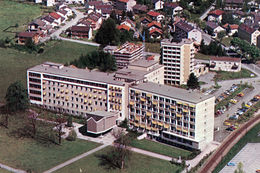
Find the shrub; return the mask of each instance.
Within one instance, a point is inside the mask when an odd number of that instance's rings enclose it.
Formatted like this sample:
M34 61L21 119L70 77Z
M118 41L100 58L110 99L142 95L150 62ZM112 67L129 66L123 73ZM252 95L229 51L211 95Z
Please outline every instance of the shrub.
M74 129L70 131L68 137L67 136L66 140L71 141L75 141L77 137L77 135Z

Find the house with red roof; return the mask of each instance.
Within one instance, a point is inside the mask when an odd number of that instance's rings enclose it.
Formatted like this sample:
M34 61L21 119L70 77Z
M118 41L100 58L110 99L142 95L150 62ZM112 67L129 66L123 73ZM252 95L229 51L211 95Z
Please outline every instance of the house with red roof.
M209 61L210 66L210 70L217 71L224 71L233 72L237 72L241 71L241 60L240 58L226 57L211 57Z
M66 30L66 35L67 33L69 37L70 36L73 38L86 38L91 39L92 37L92 28L89 26L74 26L70 27L70 28Z
M144 25L148 25L146 24L151 23L152 20L151 19L146 17L142 17L140 20L141 24Z
M221 10L217 9L217 10L210 11L208 14L208 18L207 16L208 21L210 21L221 22L222 20L222 16L225 12Z
M260 34L260 31L259 30L249 26L250 25L247 25L243 23L239 25L238 30L238 36L240 39L248 41L250 44L257 45L257 38Z
M226 23L228 24L223 25L223 28L227 30L225 31L229 31L228 35L231 36L235 33L239 31L238 30L239 25L235 24L230 24Z
M159 22L164 19L164 15L163 15L158 12L152 11L150 11L146 14L153 20L157 20L155 21Z
M35 32L20 32L18 35L18 40L17 40L19 45L25 45L27 40L31 39L33 43L38 44L39 40L39 33Z
M161 30L162 28L161 23L160 23L156 21L153 21L147 25L149 31L150 31L155 28L157 28Z
M118 24L117 29L119 29L121 31L125 31L123 30L129 31L130 29L131 28L127 25L123 24L119 25Z
M164 5L164 1L162 0L152 0L153 5L154 9L154 10L158 10L163 9Z
M59 25L62 23L62 19L60 15L59 14L55 12L52 12L48 15L55 20L53 21Z
M172 16L173 17L174 17L182 13L183 12L183 8L177 3L170 2L166 2L164 5L164 9L167 11L169 11Z
M155 28L149 31L150 38L155 39L161 39L163 35L163 33L161 29Z

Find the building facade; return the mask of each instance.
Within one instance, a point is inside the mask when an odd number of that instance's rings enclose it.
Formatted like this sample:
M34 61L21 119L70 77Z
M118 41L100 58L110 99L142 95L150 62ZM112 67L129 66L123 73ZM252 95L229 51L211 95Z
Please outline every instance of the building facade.
M203 149L209 142L213 141L214 123L214 106L215 100L214 96L206 96L195 91L189 91L169 86L152 83L148 82L129 87L129 118L130 128L136 129L142 132L146 132L150 137L166 141L175 144L185 146L190 148Z
M240 58L224 57L211 57L209 62L210 66L210 70L218 71L222 71L237 72L241 71L241 60Z
M192 41L188 39L182 39L182 41L178 42L173 42L168 39L163 39L161 42L161 48L162 50L161 55L162 59L162 63L164 66L164 76L165 84L174 85L179 85L186 84L190 74L191 73L193 72L194 64L194 60L195 50L194 46L193 41Z
M87 113L95 111L114 111L119 113L118 120L124 120L127 112L126 107L126 100L127 92L126 88L122 82L114 80L114 76L111 74L109 75L105 73L67 67L66 67L61 64L46 62L44 64L38 65L27 70L27 83L28 92L31 104L35 104L40 105L45 108L63 113L86 116Z
M259 32L258 30L251 27L243 23L239 26L238 31L238 37L241 39L245 40L251 44L252 44L256 46L257 44L257 38L260 34L260 30Z

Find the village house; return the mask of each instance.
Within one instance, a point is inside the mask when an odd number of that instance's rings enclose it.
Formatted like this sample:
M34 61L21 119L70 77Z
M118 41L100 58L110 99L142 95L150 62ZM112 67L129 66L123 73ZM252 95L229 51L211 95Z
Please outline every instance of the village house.
M228 35L231 36L237 32L238 32L238 29L239 25L235 24L227 24L223 25L223 28L227 30L226 31L230 30L229 31Z
M161 30L162 28L161 23L154 21L153 21L147 25L149 31L150 31L155 28L156 28Z
M137 24L128 18L124 20L120 23L122 25L123 24L128 26L134 30L136 25Z
M153 30L152 28L149 32L150 38L155 39L161 39L163 35L163 33L161 29L155 28Z
M39 34L36 32L20 32L18 35L18 40L17 40L19 45L25 45L27 40L31 39L34 44L38 44L39 40Z
M260 31L257 29L251 27L243 23L239 25L238 32L238 37L243 40L245 40L251 44L256 45L257 45L257 38L260 34Z
M209 61L210 66L210 70L217 71L224 71L233 72L237 72L241 71L241 60L240 58L224 57L211 57Z
M103 21L102 16L101 14L92 12L92 13L87 16L84 20L86 20L90 22L91 22L91 28L94 30L98 30L100 27Z
M55 12L52 12L49 14L50 16L51 17L55 20L53 21L59 25L62 23L62 20L60 15Z
M153 11L150 11L146 14L153 20L157 20L155 21L159 22L164 19L164 15L161 14L157 12Z
M196 44L200 44L202 39L202 35L200 31L189 24L182 20L181 20L175 24L174 27L174 32L176 36L180 39L186 39L184 38L194 40Z
M137 5L136 4L136 1L134 0L117 0L116 3L116 9L121 10L128 11L132 11L133 6Z
M128 31L130 30L130 27L128 25L122 24L120 25L118 25L117 28L118 30L123 31L125 30Z
M238 10L242 9L244 2L244 0L225 0L224 4L225 2L225 8L223 9L228 10Z
M70 28L66 30L66 33L73 38L84 38L91 39L92 37L92 28L88 26L74 26L70 27Z
M216 23L215 22L207 21L206 23L206 27L209 34L215 36L216 36L219 32L224 31L226 30L220 26Z
M207 16L208 21L221 22L222 20L222 16L224 13L224 11L220 10L216 9L218 10L211 11L209 12L208 17Z
M140 20L140 23L143 25L148 25L146 24L151 23L152 20L146 17L142 17Z
M148 9L149 8L145 5L137 4L133 7L133 12L136 14L142 14L147 13Z
M39 19L34 20L33 22L29 23L28 28L29 31L33 31L42 30L40 28L44 27L46 24L45 22Z
M164 5L164 9L169 12L172 16L173 17L179 15L183 12L183 8L176 3L168 2L167 1Z
M154 10L158 10L163 9L164 5L164 1L160 0L154 0L152 1L154 9Z

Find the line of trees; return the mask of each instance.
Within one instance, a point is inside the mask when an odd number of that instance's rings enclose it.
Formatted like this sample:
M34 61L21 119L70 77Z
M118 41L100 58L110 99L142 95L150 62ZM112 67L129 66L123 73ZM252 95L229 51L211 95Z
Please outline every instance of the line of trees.
M78 58L80 59L75 59L75 60L70 62L70 65L74 65L79 68L86 68L86 67L91 70L95 68L97 68L101 71L103 72L116 71L117 69L115 57L110 54L103 51L94 51L86 55L82 55Z
M255 62L259 60L260 60L260 51L256 46L252 45L251 46L248 42L237 37L235 37L231 40L231 44L236 47L239 47L243 53L243 56L247 58L250 62Z
M227 55L226 54L226 52L225 51L220 44L219 44L215 41L211 41L209 45L205 45L204 40L202 40L201 43L200 49L199 53L200 52L207 55L223 56Z

